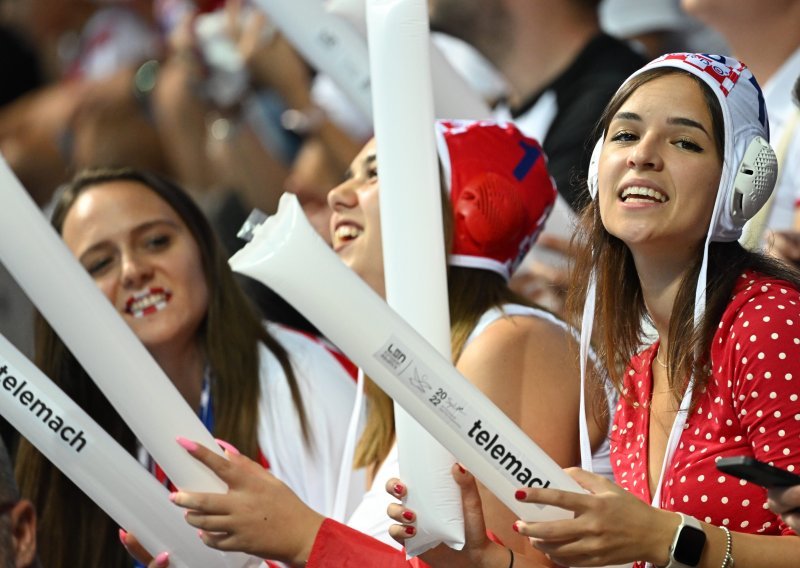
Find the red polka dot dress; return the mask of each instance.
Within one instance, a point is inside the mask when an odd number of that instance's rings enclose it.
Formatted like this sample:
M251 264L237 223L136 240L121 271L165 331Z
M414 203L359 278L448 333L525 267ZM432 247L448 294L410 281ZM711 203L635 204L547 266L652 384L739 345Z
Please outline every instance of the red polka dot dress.
M695 393L697 404L687 420L672 461L665 469L660 505L662 509L682 512L714 525L727 527L732 531L770 535L795 534L766 506L766 491L757 485L720 473L715 466L716 459L724 456L748 455L800 474L800 293L785 282L747 271L739 279L713 339L711 351L711 379L705 388ZM648 431L652 378L651 365L659 344L655 344L633 358L626 373L621 401L616 412L611 438L611 459L617 483L650 504L652 500L648 482Z

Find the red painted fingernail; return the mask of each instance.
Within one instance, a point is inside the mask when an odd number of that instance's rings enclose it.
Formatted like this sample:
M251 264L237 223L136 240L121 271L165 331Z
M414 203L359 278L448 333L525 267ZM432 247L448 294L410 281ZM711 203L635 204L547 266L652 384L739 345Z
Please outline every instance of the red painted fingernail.
M404 490L404 486L401 484L399 483L394 486L395 493L399 495L400 494L402 494Z
M465 474L466 472L465 468L460 464L457 464L457 466L459 470L462 474Z
M192 441L180 436L176 438L177 443L187 451L192 452L198 449L198 444Z
M157 556L155 560L157 566L161 566L164 567L168 565L169 559L169 553L167 552L163 552Z
M120 542L125 546L127 546L126 543L127 533L124 529L120 528L118 533Z
M414 514L410 511L405 511L402 513L402 517L409 521L412 521L414 518Z
M409 535L414 535L416 531L415 527L411 526L406 526L405 529L405 533Z
M217 442L224 450L233 455L241 455L240 451L234 446L228 442L220 439L216 439Z
M518 500L524 500L526 496L526 492L523 490L517 490L515 493L515 498Z
M518 533L519 533L519 529L520 530L516 522L512 525L512 530L513 530Z

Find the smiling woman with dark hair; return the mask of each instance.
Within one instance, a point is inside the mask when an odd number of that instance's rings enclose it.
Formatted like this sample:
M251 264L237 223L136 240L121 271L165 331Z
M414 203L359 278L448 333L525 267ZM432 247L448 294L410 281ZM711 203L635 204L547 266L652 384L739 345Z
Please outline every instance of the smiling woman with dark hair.
M342 425L348 418L355 391L351 377L321 344L285 327L262 322L237 285L224 254L203 214L185 192L165 179L132 170L98 170L78 176L58 198L52 221L67 245L211 432L236 446L293 488L310 507L325 513L332 507L345 436ZM131 562L117 535L117 526L26 441L21 447L17 466L23 492L36 502L48 543L45 559L47 566L127 566ZM142 452L129 430L49 325L40 317L36 337L36 361L42 370L127 449ZM143 458L156 475L164 477L157 465Z

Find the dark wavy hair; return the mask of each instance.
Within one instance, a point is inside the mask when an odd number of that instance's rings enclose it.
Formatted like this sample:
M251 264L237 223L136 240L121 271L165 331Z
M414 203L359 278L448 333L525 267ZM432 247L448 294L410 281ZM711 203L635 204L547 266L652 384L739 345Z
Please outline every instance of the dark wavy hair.
M88 189L111 182L124 181L135 182L141 190L153 192L166 202L183 220L198 246L209 295L207 313L196 333L215 377L211 384L216 436L229 441L251 458L258 460L257 426L260 389L258 348L262 343L275 355L285 372L304 432L307 437L307 421L298 386L286 351L266 330L257 312L241 290L227 262L227 257L204 214L190 197L174 183L151 173L127 168L92 170L81 173L58 194L52 217L52 225L61 233L65 218L79 196ZM28 442L24 440L20 443L17 462L17 474L22 492L36 504L40 518L40 531L47 545L42 551L42 560L47 567L101 566L106 567L129 566L132 562L118 540L116 524ZM132 454L136 448L136 440L133 434L43 317L37 313L35 345L35 364Z

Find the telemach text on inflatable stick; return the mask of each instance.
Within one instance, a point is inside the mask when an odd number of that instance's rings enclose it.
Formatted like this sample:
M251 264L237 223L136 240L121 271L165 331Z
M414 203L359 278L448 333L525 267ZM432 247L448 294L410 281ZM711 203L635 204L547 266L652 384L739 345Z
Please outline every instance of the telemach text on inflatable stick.
M120 526L135 534L144 548L152 553L170 550L170 566L177 568L232 568L229 558L225 553L205 546L193 528L183 520L183 511L169 502L167 489L124 448L96 423L92 418L0 333L0 414L56 467ZM253 558L246 566L254 566L262 560Z
M253 231L253 239L228 261L235 271L254 278L269 286L297 308L375 382L443 445L520 519L540 521L572 518L573 513L554 506L521 502L513 497L520 484L579 492L586 491L505 414L399 315L361 279L341 261L308 222L295 195L284 194L276 213ZM341 291L333 304L325 292L331 289Z
M476 447L487 454L496 464L495 468L522 486L548 488L552 482L534 474L535 468L526 465L523 460L524 453L511 442L500 434L482 426L485 419L475 412L457 390L448 389L444 386L432 386L434 379L432 372L406 347L402 345L397 337L392 337L375 356L389 371L406 384L413 393L426 404L434 408L441 417L445 418L448 424Z
M0 359L0 383L2 395L9 396L32 413L55 434L77 452L81 452L88 442L84 436L84 431L71 426L60 416L53 411L52 405L38 396L35 391L31 390L26 380L20 380L14 375L9 373L8 364Z

